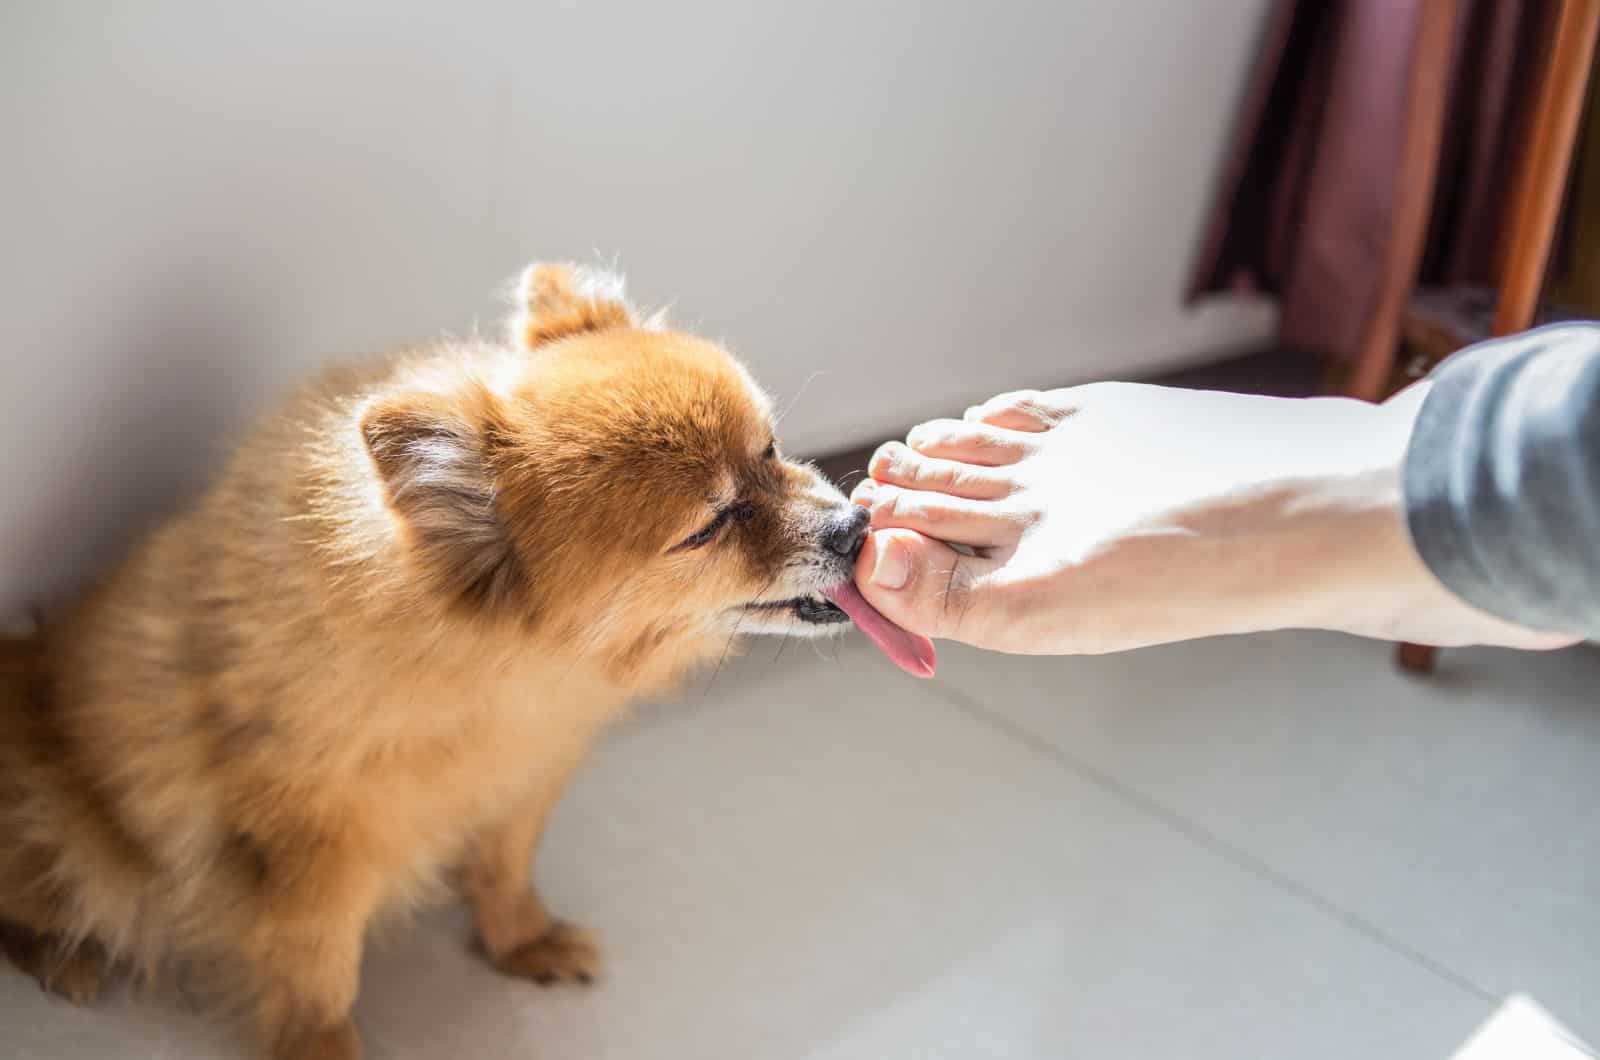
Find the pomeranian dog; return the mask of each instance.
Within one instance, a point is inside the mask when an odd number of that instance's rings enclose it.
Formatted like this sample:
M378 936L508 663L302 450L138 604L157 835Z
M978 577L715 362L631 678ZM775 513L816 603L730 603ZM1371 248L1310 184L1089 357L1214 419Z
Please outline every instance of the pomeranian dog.
M563 266L535 266L524 273L507 341L451 342L329 375L297 394L248 437L210 490L151 536L91 594L30 637L0 646L0 944L14 962L57 993L88 1000L112 967L144 973L200 961L249 1012L265 1053L276 1060L344 1060L360 1054L351 1014L364 935L374 919L451 886L471 904L481 948L496 969L541 983L591 980L601 961L591 936L546 909L531 885L532 857L548 814L601 727L636 697L660 692L744 632L823 633L850 619L909 672L932 673L932 645L891 625L864 602L850 579L868 519L814 470L779 455L769 401L727 351L635 313L614 276Z

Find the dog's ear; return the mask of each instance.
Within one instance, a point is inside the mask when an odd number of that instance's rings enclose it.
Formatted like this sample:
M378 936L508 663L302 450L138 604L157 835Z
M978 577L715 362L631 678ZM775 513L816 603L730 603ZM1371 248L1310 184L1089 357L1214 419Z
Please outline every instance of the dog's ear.
M625 298L623 277L607 270L563 264L539 263L527 268L517 282L513 296L517 309L510 323L511 341L529 350L558 339L586 332L642 326L635 311Z
M482 607L497 607L510 603L523 587L513 545L497 511L490 448L494 413L493 400L485 390L464 395L404 394L374 399L362 412L360 432L382 482L387 503L400 519L419 571L454 602Z

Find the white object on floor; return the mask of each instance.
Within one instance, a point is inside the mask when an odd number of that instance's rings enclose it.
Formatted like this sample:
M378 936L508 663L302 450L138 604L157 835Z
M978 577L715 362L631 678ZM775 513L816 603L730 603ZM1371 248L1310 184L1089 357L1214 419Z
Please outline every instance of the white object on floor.
M1575 1039L1571 1034L1530 998L1516 996L1509 999L1473 1037L1453 1056L1451 1060L1591 1060L1596 1054Z

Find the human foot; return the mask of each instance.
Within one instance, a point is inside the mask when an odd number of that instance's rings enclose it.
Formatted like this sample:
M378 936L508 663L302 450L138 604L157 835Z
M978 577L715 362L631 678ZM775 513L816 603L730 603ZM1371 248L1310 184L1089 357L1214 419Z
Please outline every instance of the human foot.
M1415 387L1382 407L1340 399L1289 400L1131 384L1100 384L1054 391L1006 393L968 410L963 420L932 420L877 451L852 498L872 511L872 533L857 564L861 593L890 619L915 632L1017 653L1095 653L1216 634L1291 627L1324 628L1446 645L1478 643L1551 648L1571 639L1523 630L1469 608L1437 583L1410 546L1401 508L1399 469L1425 386Z

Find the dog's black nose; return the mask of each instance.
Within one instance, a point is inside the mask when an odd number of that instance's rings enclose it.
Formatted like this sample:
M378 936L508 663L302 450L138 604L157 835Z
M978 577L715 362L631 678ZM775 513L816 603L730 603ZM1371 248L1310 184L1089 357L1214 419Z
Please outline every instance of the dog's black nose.
M867 535L870 513L864 508L853 504L849 512L831 521L823 536L824 543L829 550L841 556L852 558L860 551Z

